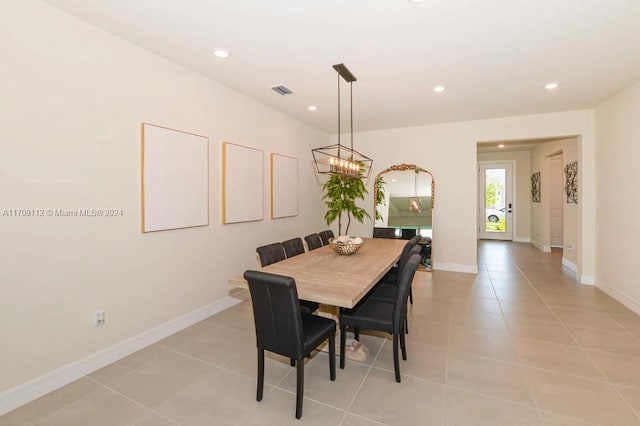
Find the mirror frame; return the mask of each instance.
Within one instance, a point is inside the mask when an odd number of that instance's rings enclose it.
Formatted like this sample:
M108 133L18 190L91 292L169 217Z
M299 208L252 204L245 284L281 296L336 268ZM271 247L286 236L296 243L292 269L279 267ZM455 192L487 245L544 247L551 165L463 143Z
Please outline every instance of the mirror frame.
M433 217L435 208L435 180L431 172L414 164L399 164L397 165L393 165L388 168L383 170L376 175L374 181L373 206L374 207L373 216L375 218L377 206L376 202L378 190L378 177L387 173L395 171L415 171L427 173L431 178L431 190L432 230L434 221ZM433 247L433 239L432 237L431 246L431 269L425 269L433 272L434 261L433 260L434 256ZM375 228L375 219L372 224Z

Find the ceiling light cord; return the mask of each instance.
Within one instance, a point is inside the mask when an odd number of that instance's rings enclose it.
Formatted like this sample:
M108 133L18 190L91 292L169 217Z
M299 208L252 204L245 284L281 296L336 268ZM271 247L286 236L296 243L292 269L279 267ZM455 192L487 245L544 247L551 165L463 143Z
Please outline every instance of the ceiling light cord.
M338 115L338 158L340 158L341 135L341 106L340 85L340 74L338 71L337 80L337 85L338 85L337 89Z
M353 99L352 82L349 83L350 87L350 121L351 141L351 150L353 153ZM353 156L351 156L351 160L353 160Z

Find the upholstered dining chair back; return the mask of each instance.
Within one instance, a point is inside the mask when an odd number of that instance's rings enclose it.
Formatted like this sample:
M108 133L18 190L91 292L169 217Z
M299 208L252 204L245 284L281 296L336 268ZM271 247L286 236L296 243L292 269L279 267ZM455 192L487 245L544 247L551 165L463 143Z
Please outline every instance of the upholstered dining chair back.
M289 258L301 254L305 253L304 245L303 244L302 239L298 237L288 240L282 242L287 258Z
M320 236L316 233L305 236L304 238L307 244L309 251L322 247L322 242Z
M378 238L395 239L396 237L394 228L390 228L374 227L373 232L373 238Z
M416 254L420 254L422 250L422 247L418 245L413 245L409 250L404 257L402 255L401 257L398 264L398 270L397 268L398 275L397 280L398 278L398 285L401 278L401 271L405 268L406 264L411 257Z
M415 245L419 243L422 239L421 235L418 234L409 239L409 243L410 242Z
M401 269L408 260L410 255L411 254L409 254L412 249L417 246L420 240L420 236L416 236L412 238L404 245L398 264L399 269Z
M320 237L322 242L325 246L329 244L329 240L330 238L334 238L334 234L332 230L324 230L326 231L322 231L318 234Z
M302 322L296 286L293 278L256 271L246 271L244 277L248 282L253 308L256 332L257 346L266 350L294 359L301 359L307 354L302 354Z
M256 248L258 253L262 267L284 260L288 257L294 256L293 251L289 254L286 250L285 244L293 240L289 240L284 243L274 243ZM299 307L304 313L312 313L319 308L319 303L302 300ZM301 240L298 237L299 243L299 250L301 250L299 254L304 253L304 247ZM293 245L298 243L292 243Z
M408 228L402 228L401 231L401 239L408 240L416 236L417 235L417 231L416 229Z
M412 253L407 262L402 269L399 270L398 290L395 303L393 315L393 333L400 333L404 334L404 321L406 316L407 302L410 289L418 266L421 261L421 255L418 253Z
M259 256L261 264L263 267L286 259L286 255L283 244L279 242L274 243L259 247L256 250Z

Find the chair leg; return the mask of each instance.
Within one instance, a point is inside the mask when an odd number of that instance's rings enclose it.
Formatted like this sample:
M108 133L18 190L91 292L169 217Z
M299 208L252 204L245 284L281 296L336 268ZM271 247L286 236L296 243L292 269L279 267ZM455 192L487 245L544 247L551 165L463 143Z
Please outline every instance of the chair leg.
M401 352L402 350L402 359L406 361L407 359L406 351L406 347L405 334L402 332L399 333Z
M297 362L297 378L296 401L296 418L300 419L302 415L303 405L304 383L304 363L302 359L298 359Z
M408 325L408 320L407 315L405 315L404 324L404 330L406 334L409 334Z
M354 337L356 341L359 341L360 335L359 330L360 329L356 328L354 330Z
M413 299L412 288L412 284L410 284L409 289L409 298L410 304L413 304Z
M256 400L261 401L263 397L264 379L264 349L258 347L258 374L257 389L257 393Z
M295 360L296 359L291 358L290 361L290 366L293 367L296 365Z
M346 326L342 325L340 325L340 368L344 370L345 364L345 356L346 336Z
M394 366L396 382L401 382L399 365L398 348L398 342L399 338L398 334L394 333L393 336L393 348Z
M335 334L331 334L329 337L329 351L330 373L330 379L331 381L335 381L336 376L335 361Z

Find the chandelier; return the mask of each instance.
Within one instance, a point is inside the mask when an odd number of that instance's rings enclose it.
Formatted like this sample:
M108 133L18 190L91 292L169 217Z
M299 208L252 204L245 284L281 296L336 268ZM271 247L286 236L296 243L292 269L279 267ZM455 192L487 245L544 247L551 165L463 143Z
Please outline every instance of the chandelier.
M318 173L323 174L335 175L349 177L354 177L369 178L373 160L370 158L353 149L353 97L352 84L357 78L348 70L344 64L337 64L332 67L337 71L338 75L338 143L314 149L312 149L312 153L316 167ZM350 133L351 139L350 148L341 144L340 83L341 76L349 84L350 94Z

